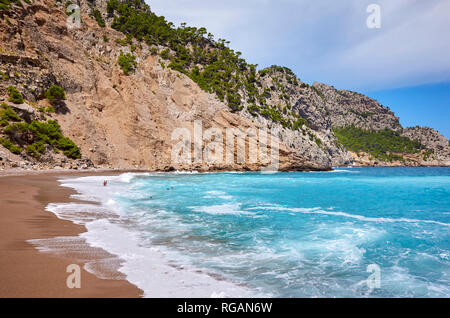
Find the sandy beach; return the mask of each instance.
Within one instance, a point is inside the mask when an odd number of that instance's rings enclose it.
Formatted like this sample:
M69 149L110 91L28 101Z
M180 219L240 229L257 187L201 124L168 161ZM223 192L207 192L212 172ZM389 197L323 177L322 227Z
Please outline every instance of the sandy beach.
M124 279L102 279L90 273L83 268L85 260L81 261L76 255L55 255L39 251L27 240L34 239L45 239L64 236L75 236L86 231L84 227L59 219L53 214L45 210L46 205L51 202L65 202L74 201L68 197L74 191L59 186L57 179L67 175L113 174L115 172L78 172L74 173L60 172L32 173L25 175L6 175L3 171L0 178L0 297L138 297L142 296L142 291ZM66 279L71 274L66 272L66 267L71 264L78 264L81 268L81 288L67 288ZM95 258L95 250L85 253Z

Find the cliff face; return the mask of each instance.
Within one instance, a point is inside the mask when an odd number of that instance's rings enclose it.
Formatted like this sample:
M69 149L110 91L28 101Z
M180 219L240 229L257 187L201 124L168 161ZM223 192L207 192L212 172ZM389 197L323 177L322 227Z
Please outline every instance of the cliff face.
M429 149L431 150L429 155L427 156L427 160L422 160L419 165L437 165L450 166L450 143L447 139L434 129L426 127L421 127L417 126L415 127L410 127L403 130L402 135L414 140L418 141Z
M48 151L37 159L24 151L15 155L0 145L2 167L45 168L60 166L66 168L109 167L129 169L174 170L256 170L268 164L259 153L255 162L250 160L249 144L257 144L257 150L264 144L259 135L247 132L272 131L274 136L266 141L268 145L273 138L279 139L279 165L281 170L323 170L338 165L346 165L354 163L354 156L341 145L333 132L333 128L352 125L365 129L392 129L435 150L435 155L430 161L422 160L420 164L449 165L448 141L437 132L423 128L402 129L397 118L391 111L370 98L357 93L337 90L324 84L308 85L291 76L286 70L271 68L258 74L258 93L265 96L266 112L274 110L289 119L288 124L274 115L255 114L252 110L252 104L245 100L240 111L233 111L214 94L208 93L186 75L167 67L168 62L157 54L166 48L162 46L150 46L143 42L124 43L124 35L110 27L111 14L106 14L106 1L89 2L82 0L78 2L81 8L81 28L67 28L66 3L49 0L36 1L14 5L8 10L0 11L0 70L3 76L0 82L0 100L10 107L25 121L54 119L58 122L63 133L78 145L82 154L82 159L70 159L61 154ZM191 138L195 137L194 122L201 122L203 133L209 128L219 129L221 137L203 136L205 140L199 147L203 149L216 145L226 151L221 145L226 142L226 130L232 128L249 136L242 145L238 141L233 149L233 157L245 153L245 162L207 161L195 161L173 162L172 151L180 141L172 136L176 130L185 128ZM45 98L45 91L53 84L61 86L66 94L66 99L54 107L55 112L45 111L51 106ZM136 70L127 76L118 64L119 55L127 53L135 56ZM15 86L25 98L23 104L13 104L8 97L9 86ZM97 8L107 23L103 28L92 16L93 8ZM195 145L188 145L189 150L194 150ZM3 129L0 135L8 137Z
M397 131L401 129L399 118L395 116L393 112L376 101L364 95L358 93L345 90L338 90L331 86L317 82L312 85L323 95L323 109L328 113L330 122L333 127L344 127L352 125L367 130L372 130L391 129Z
M62 127L62 131L80 147L84 158L90 160L96 167L135 168L157 170L189 169L204 170L255 170L264 165L259 157L257 162L229 163L184 162L180 163L172 162L171 151L178 140L172 140L172 133L178 128L188 128L193 139L194 120L201 121L204 130L212 127L220 129L225 136L226 128L235 128L244 131L250 128L272 128L235 113L231 113L226 105L202 90L186 76L163 66L157 55L152 55L146 45L136 50L138 68L133 75L127 77L116 63L120 54L130 52L130 48L119 45L116 41L123 38L122 34L109 28L101 28L89 15L82 15L82 28L69 30L66 24L67 15L62 11L62 5L51 1L42 1L6 12L9 22L1 25L2 71L10 75L8 79L1 82L1 93L4 101L17 110L17 106L7 101L7 87L13 85L21 91L26 101L23 106L29 108L40 117L56 119ZM328 169L332 164L324 151L311 141L305 143L301 149L296 149L295 144L306 138L298 133L280 129L280 169ZM71 167L78 164L52 160L35 160L24 154L13 156L4 148L3 153L5 164L29 167L35 164L41 167L57 165ZM64 88L67 98L62 106L56 108L56 113L43 114L38 110L50 106L43 96L46 89L53 84L58 84ZM235 153L242 152L242 145L238 144ZM250 136L249 144L256 136Z

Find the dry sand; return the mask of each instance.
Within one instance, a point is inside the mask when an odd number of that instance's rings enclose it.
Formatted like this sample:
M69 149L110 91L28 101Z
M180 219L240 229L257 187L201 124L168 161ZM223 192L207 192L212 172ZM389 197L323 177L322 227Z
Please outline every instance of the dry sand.
M44 210L45 206L51 202L63 202L74 201L68 197L74 191L59 186L57 179L65 175L74 176L74 173L58 172L34 173L26 175L12 175L0 176L0 297L138 297L142 296L142 291L124 279L101 279L83 269L83 265L78 258L67 255L56 255L40 252L31 244L26 241L32 239L42 239L63 236L75 236L87 230L82 226L76 225L69 221L59 219L53 214ZM78 264L82 268L81 275L81 289L69 289L66 285L66 280L70 273L65 272L68 264ZM102 172L109 175L113 172ZM88 175L95 174L89 171Z

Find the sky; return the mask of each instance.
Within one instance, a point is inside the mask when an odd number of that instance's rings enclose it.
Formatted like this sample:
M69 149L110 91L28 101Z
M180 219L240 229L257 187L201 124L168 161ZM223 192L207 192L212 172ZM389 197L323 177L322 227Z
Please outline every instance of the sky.
M248 63L257 64L262 68L275 64L290 67L300 79L311 84L315 81L322 82L343 89L361 92L375 99L395 112L404 127L419 125L435 128L450 139L450 0L239 0L146 0L153 12L178 25L185 21L189 26L204 27L217 38L223 38L231 41L230 47L241 52ZM379 6L380 28L369 28L366 20L372 21L374 11L366 12L371 3Z

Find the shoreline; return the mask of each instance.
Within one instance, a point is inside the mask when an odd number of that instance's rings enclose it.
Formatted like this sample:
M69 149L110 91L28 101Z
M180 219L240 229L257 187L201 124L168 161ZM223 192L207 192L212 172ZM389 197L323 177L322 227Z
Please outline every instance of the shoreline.
M68 188L61 187L57 180L64 176L109 175L124 172L119 170L53 171L13 171L9 174L0 174L0 203L2 207L0 214L0 298L11 297L27 298L32 297L54 297L59 298L72 297L76 298L83 297L133 298L142 297L143 291L123 278L119 272L113 279L103 279L87 271L85 267L89 259L81 258L75 253L65 253L61 255L39 251L29 240L50 239L57 237L76 237L80 234L86 232L86 228L68 221L59 219L52 213L44 210L49 202L73 202L78 200L69 197L76 192ZM71 274L65 271L70 264L78 264L81 269L81 289L71 289L66 286L67 277ZM104 258L113 256L106 252L102 253L97 249L92 248L85 244L83 252L84 256L91 255L95 261L96 254L100 254Z
M125 173L216 173L239 172L243 173L248 172L262 172L259 170L251 171L253 170L178 170L174 171L162 170L133 169L101 168L95 168L79 170L71 169L53 169L33 170L12 168L10 169L0 170L0 178L24 176L51 175L65 176L90 175L105 175ZM354 164L356 165L338 166L334 166L329 169L317 170L312 169L308 170L280 170L275 172L281 173L300 172L329 172L336 169L355 168L446 168L450 167L449 165L398 165L362 165Z
M79 238L80 234L87 232L86 227L57 217L54 213L44 210L49 203L86 203L70 196L79 193L71 188L61 186L59 179L87 176L113 176L128 172L134 173L149 172L144 170L121 170L99 169L80 171L73 170L67 171L53 170L31 171L11 171L5 175L0 174L0 203L2 207L0 214L0 298L9 297L53 297L60 298L69 297L74 298L83 297L132 298L143 297L144 291L129 281L135 282L130 275L127 280L125 274L119 272L120 258L103 249L91 246ZM81 289L68 289L65 281L69 275L65 270L69 264L78 264L81 268ZM63 253L52 249L42 252L39 248L46 245L33 242L47 239L60 244L59 248ZM89 270L91 264L101 263L102 259L110 268L100 266L98 270ZM337 169L350 167L333 167ZM73 249L71 244L78 245Z

